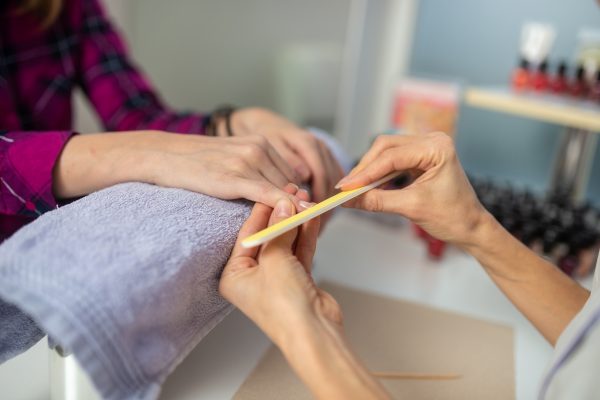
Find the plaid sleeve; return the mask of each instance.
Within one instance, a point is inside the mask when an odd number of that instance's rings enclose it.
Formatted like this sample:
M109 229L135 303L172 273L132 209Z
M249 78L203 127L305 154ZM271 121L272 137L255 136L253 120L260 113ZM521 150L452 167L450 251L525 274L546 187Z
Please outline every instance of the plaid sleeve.
M107 130L111 131L152 129L183 133L204 133L207 120L206 115L187 113L177 113L170 110L163 104L147 79L133 64L129 58L124 42L111 24L97 0L81 0L82 14L80 33L81 37L80 68L81 85Z
M0 214L35 218L43 213L56 208L57 202L52 192L53 182L52 178L54 165L66 143L74 132L63 131L41 132L12 132L0 131Z

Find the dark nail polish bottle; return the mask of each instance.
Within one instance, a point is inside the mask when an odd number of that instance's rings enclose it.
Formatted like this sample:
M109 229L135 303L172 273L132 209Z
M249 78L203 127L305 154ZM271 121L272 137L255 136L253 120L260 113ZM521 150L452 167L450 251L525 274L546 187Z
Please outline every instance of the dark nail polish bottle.
M583 65L578 65L576 72L575 79L572 83L570 89L570 94L575 97L581 98L586 96L588 89L587 84L585 80L585 71Z
M589 96L588 94L589 99L596 102L600 102L600 69L596 74L596 78L592 85L590 86L589 91Z
M431 259L432 258L438 260L442 257L446 247L446 242L440 240L432 237L428 242L428 253Z
M564 61L559 64L557 74L553 78L550 84L551 89L553 93L560 94L565 94L568 90L567 69L567 65Z
M522 91L527 89L530 87L531 79L531 75L529 69L529 62L524 58L522 58L519 63L519 65L514 71L512 75L511 80L512 88L517 91Z
M545 59L539 66L533 77L532 82L533 89L536 91L544 91L548 89L549 81L547 72L548 64Z
M578 255L580 250L578 242L574 240L569 243L569 249L566 255L559 260L558 266L563 272L569 276L573 276L576 270L579 265L579 259Z

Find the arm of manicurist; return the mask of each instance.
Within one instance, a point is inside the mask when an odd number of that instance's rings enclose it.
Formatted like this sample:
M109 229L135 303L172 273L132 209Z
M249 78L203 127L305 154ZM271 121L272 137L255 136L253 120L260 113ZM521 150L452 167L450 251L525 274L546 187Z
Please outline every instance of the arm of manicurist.
M511 301L534 325L549 342L554 344L567 325L581 309L589 296L589 292L565 275L557 268L534 253L509 234L481 205L468 181L457 157L452 139L443 133L433 133L428 135L400 136L383 136L378 138L356 168L338 184L344 191L370 183L393 171L414 170L420 175L408 186L399 190L373 190L347 204L347 206L374 211L395 212L412 220L434 236L463 248L477 259L492 279Z
M516 239L499 224L490 214L487 214L473 231L471 242L462 247L478 260L493 280L511 301L533 324L553 346L563 331L573 318L581 309L589 297L589 292L566 275L558 268L539 256Z
M318 399L389 399L387 392L369 373L349 348L344 338L341 311L334 298L316 286L310 274L319 228L319 219L313 219L300 228L279 237L260 248L244 249L241 245L241 240L249 235L294 214L294 206L289 200L284 199L278 202L275 211L259 203L255 206L251 215L240 231L239 238L221 277L220 288L221 294L257 324L280 349L295 372ZM297 192L300 200L308 201L306 193ZM289 186L285 189L295 194L297 190Z

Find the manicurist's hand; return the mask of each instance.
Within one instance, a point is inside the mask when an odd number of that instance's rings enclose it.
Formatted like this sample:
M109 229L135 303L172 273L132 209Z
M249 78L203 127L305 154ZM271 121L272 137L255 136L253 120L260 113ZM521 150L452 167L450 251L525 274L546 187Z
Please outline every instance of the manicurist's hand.
M245 249L238 243L244 238L268 226L287 218L295 213L294 203L283 197L273 209L258 203L239 233L239 239L234 248L229 261L223 272L220 285L221 294L254 321L276 344L283 344L289 340L290 326L300 330L307 321L315 318L327 320L337 327L341 326L341 314L338 304L331 296L317 287L311 277L312 260L315 252L319 226L319 218L312 219L298 229L289 232L260 247ZM289 186L284 189L291 194L297 195L304 205L308 198L308 193Z
M370 183L393 171L411 170L417 177L414 182L399 190L373 190L349 203L349 206L367 210L393 212L406 216L440 239L459 245L476 258L499 288L551 343L555 342L568 324L588 299L589 292L573 281L552 264L537 255L513 237L482 207L469 183L457 157L452 139L443 133L433 133L425 135L401 136L383 136L378 139L350 175L340 182L342 189L349 189Z
M237 136L259 135L265 138L300 177L304 183L310 183L314 201L319 202L335 193L334 185L343 175L343 170L326 145L307 131L297 126L288 120L268 110L260 108L247 108L238 110L233 113L231 121L233 134Z
M438 132L424 135L408 135L380 136L353 171L337 185L344 191L368 184L394 171L410 170L418 176L413 183L400 190L388 190L374 189L346 204L348 206L372 211L391 212L405 216L421 226L431 234L443 240L458 244L469 244L472 240L475 229L487 213L478 200L462 168L456 153L452 139L446 134Z
M294 214L294 205L287 199L281 199L273 210L261 204L255 206L251 215L240 231L239 239L221 276L220 291L223 296L235 305L261 328L281 350L293 369L318 399L384 399L388 397L381 385L374 380L348 347L344 339L341 312L337 303L329 294L316 287L310 273L319 227L319 219L313 219L300 228L279 237L260 248L244 249L239 242L247 236ZM298 197L306 202L307 193L297 192ZM286 190L291 193L296 193L296 189L288 186Z
M182 135L151 131L130 132L74 136L66 145L54 169L54 193L59 199L83 195L118 183L132 181L146 182L165 187L181 188L225 199L243 198L273 206L283 196L295 201L296 197L282 190L288 182L300 184L300 177L277 152L264 137L256 136L225 138L194 135Z

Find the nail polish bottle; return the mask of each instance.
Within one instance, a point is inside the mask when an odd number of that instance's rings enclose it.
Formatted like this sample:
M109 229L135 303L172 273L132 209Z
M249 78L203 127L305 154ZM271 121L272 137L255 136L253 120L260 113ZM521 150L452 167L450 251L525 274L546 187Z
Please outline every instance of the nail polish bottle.
M583 277L591 273L594 269L598 252L599 241L599 237L597 232L590 231L586 239L582 244L582 248L578 255L579 261L579 265L575 272L575 276L579 277Z
M511 78L511 82L513 89L517 91L521 91L525 90L529 88L531 79L531 75L529 69L529 62L524 58L522 58L519 63L519 65L514 71Z
M557 74L553 78L550 83L550 87L552 91L557 94L565 94L568 90L567 69L567 65L564 61L559 64Z
M570 94L575 97L580 98L585 97L587 93L587 84L585 80L585 71L583 65L578 65L576 72L575 79L572 83L570 89Z
M576 235L569 241L567 254L562 257L558 263L559 268L566 274L569 276L573 276L579 265L579 259L578 255L581 250L580 243L580 239L578 235Z
M532 80L532 86L535 91L544 91L548 89L549 81L547 72L548 64L545 60L540 63L537 70L534 74Z
M596 102L600 102L600 69L596 74L595 80L589 89L589 93L588 95L589 99Z
M431 237L431 238L428 242L428 253L430 258L437 260L441 259L445 250L447 243L441 240Z

